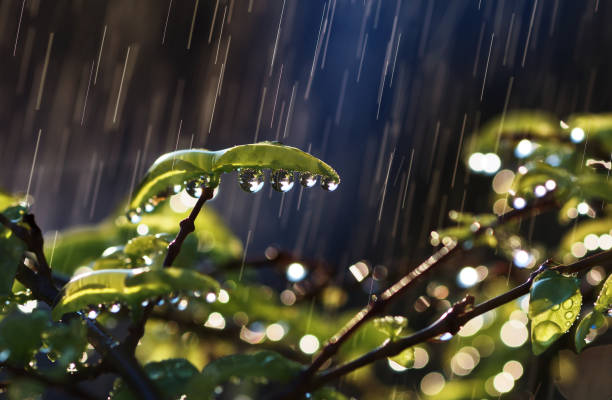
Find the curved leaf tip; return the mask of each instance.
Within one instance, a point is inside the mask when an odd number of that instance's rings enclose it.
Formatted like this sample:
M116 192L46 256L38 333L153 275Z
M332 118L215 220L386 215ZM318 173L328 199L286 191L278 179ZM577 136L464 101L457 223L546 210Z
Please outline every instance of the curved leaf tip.
M133 194L129 206L128 219L134 223L139 223L142 212L152 212L158 204L172 195L177 194L184 189L191 196L197 198L201 196L203 187L218 187L220 180L220 175L227 172L239 171L239 183L242 189L250 193L260 191L264 184L264 170L271 170L270 180L274 189L284 193L294 187L295 173L299 174L298 181L306 188L314 187L319 176L322 188L328 191L334 191L341 181L338 173L330 166L321 160L297 148L274 142L261 142L253 144L241 145L217 151L199 149L181 150L165 154L158 158L149 169L143 180Z

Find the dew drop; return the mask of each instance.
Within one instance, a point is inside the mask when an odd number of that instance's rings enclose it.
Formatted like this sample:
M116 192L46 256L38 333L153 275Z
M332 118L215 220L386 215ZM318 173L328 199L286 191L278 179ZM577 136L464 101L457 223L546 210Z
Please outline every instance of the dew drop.
M294 177L293 173L285 170L275 170L271 175L271 180L272 186L276 191L283 192L287 192L293 188L294 182Z
M131 223L135 224L140 222L141 221L141 217L140 213L137 208L137 210L131 210L127 212L126 216Z
M115 314L119 312L121 310L121 306L120 303L115 303L111 305L109 309L110 312Z
M159 299L157 302L157 306L161 306L160 307L164 305L165 304L165 300L162 298L163 299Z
M9 349L6 349L0 352L0 362L4 362L9 358L11 353Z
M447 341L451 339L452 339L453 335L449 332L447 332L439 336L438 337L437 339L441 341Z
M573 300L570 298L569 298L562 304L564 309L569 309L571 308L573 304Z
M203 190L201 186L202 182L198 180L194 180L189 182L186 184L186 191L191 197L196 198L200 198L203 192Z
M251 193L255 193L259 191L263 188L264 184L264 175L262 171L256 169L247 168L239 170L238 181L241 188L246 192Z
M553 306L552 309L553 310L555 311L560 309L560 305L558 304L557 304Z
M170 300L168 301L172 304L175 304L179 302L180 301L180 297L176 296L170 296Z
M95 320L98 316L99 314L97 310L91 309L87 314L87 318L92 319L90 320Z
M188 299L184 298L181 298L177 305L177 309L180 311L184 311L188 306Z
M336 190L339 184L339 181L333 178L327 177L322 177L321 180L321 187L325 190L330 192Z
M152 212L155 208L153 204L149 203L147 203L146 205L145 203L144 210L147 214L148 213Z
M176 184L172 186L172 190L174 194L178 194L179 193L182 191L182 186L180 184Z
M572 318L574 314L572 313L574 312L568 311L565 314L565 318L569 320L570 319ZM569 322L568 323L569 325Z
M147 300L145 300L141 302L141 306L143 307L147 307L149 305L149 301Z
M301 172L299 176L300 184L304 187L308 188L312 188L317 182L317 176L311 173L307 172Z

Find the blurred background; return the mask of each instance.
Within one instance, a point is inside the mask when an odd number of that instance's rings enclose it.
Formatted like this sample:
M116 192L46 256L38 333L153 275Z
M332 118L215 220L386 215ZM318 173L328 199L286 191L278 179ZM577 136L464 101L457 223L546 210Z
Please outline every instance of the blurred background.
M244 243L247 256L261 255L269 244L305 257L323 259L337 268L337 282L346 280L348 266L364 258L374 265L384 265L394 276L413 266L430 252L429 231L448 223L447 214L452 208L486 212L490 179L469 175L458 154L468 135L492 117L514 109L543 109L562 117L573 112L609 110L612 102L609 49L612 45L612 5L605 1L519 0L327 0L172 0L91 1L0 0L0 188L33 195L33 210L46 233L78 225L97 223L122 208L131 190L155 159L165 152L192 147L214 149L263 140L276 140L308 151L332 165L343 180L333 195L316 188L305 191L298 186L284 195L266 188L253 196L240 190L235 174L224 176L219 194L210 204Z

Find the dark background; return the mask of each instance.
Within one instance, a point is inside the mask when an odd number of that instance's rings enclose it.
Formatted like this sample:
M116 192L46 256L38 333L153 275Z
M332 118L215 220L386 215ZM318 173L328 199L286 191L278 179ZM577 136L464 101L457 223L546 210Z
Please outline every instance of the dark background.
M331 195L317 188L305 191L298 211L299 187L284 196L270 191L269 186L254 196L241 191L234 176L224 176L220 194L211 204L244 241L253 230L247 253L258 254L271 242L310 257L322 257L339 266L342 276L350 263L362 258L389 265L400 256L417 258L428 252L427 233L444 222L448 209L486 210L487 179L467 176L460 160L455 185L451 186L464 118L466 136L484 121L507 110L522 108L546 109L562 117L572 112L610 110L610 62L612 5L604 1L514 0L427 1L365 0L241 0L87 1L1 0L0 5L0 188L26 193L39 131L40 140L30 187L38 220L46 232L99 221L118 209L128 195L131 185L161 153L191 146L217 149L258 140L278 140L310 151L336 168L343 179L339 189ZM257 122L263 96L259 129Z

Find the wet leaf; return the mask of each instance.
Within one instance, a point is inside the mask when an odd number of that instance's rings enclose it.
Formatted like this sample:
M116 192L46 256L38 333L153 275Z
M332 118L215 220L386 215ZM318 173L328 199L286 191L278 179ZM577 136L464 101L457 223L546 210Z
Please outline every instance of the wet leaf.
M59 319L66 313L87 309L90 305L107 304L118 302L127 304L134 313L140 312L141 302L160 296L165 296L171 293L196 291L217 293L219 289L218 283L213 279L195 271L176 268L166 268L162 270L152 270L148 268L138 268L140 269L116 270L99 270L74 277L62 290L60 300L53 310L52 314L54 319Z
M64 369L71 363L76 363L80 358L85 350L88 343L87 338L87 333L85 325L81 319L73 319L67 324L54 324L42 334L43 344L49 350L48 357L58 363Z
M595 303L595 310L602 312L607 312L612 306L612 274L609 274L601 290Z
M8 387L8 400L33 400L42 399L45 387L42 383L37 381L33 379L25 378L16 378Z
M185 392L186 386L191 379L200 373L196 367L191 364L188 360L179 358L169 359L158 362L152 362L145 365L144 369L146 373L163 395L165 399L179 399ZM109 399L116 400L129 400L138 398L119 378L115 384Z
M562 335L567 332L579 316L582 299L582 295L578 289L575 293L560 304L555 305L545 311L535 315L531 314L531 305L530 308L531 330L532 351L536 355L541 354Z
M311 399L316 400L348 400L348 398L343 394L339 392L335 389L330 387L323 387L312 394Z
M576 330L575 337L575 346L577 351L580 352L597 337L597 331L607 324L606 317L601 312L594 310L586 315L580 322Z
M264 378L269 381L280 382L286 382L298 374L302 369L301 365L293 361L287 359L275 352L271 351L263 351L253 354L238 354L224 357L216 360L207 365L199 376L195 377L190 384L188 393L193 393L194 398L211 398L214 392L215 387L227 381L234 376L242 378Z
M533 317L562 303L574 295L579 287L580 280L572 277L567 277L561 274L548 270L540 274L533 283L530 290L529 316Z
M40 347L42 343L42 332L49 326L50 322L48 312L39 310L27 314L16 312L11 314L0 321L0 361L6 361L19 366L25 365L29 362Z
M22 240L18 238L9 230L0 226L0 296L8 295L11 291L17 269L23 258L23 256L26 246Z
M339 182L340 178L333 168L315 157L296 148L272 142L262 142L254 144L242 145L218 151L211 151L199 149L183 150L165 154L155 161L134 193L130 205L131 210L144 210L149 200L157 198L161 199L167 197L171 193L170 189L176 185L184 187L186 183L196 179L202 179L202 184L207 180L209 186L216 187L219 181L219 177L222 173L234 171L240 169L250 169L259 170L266 169L304 172L320 176Z

